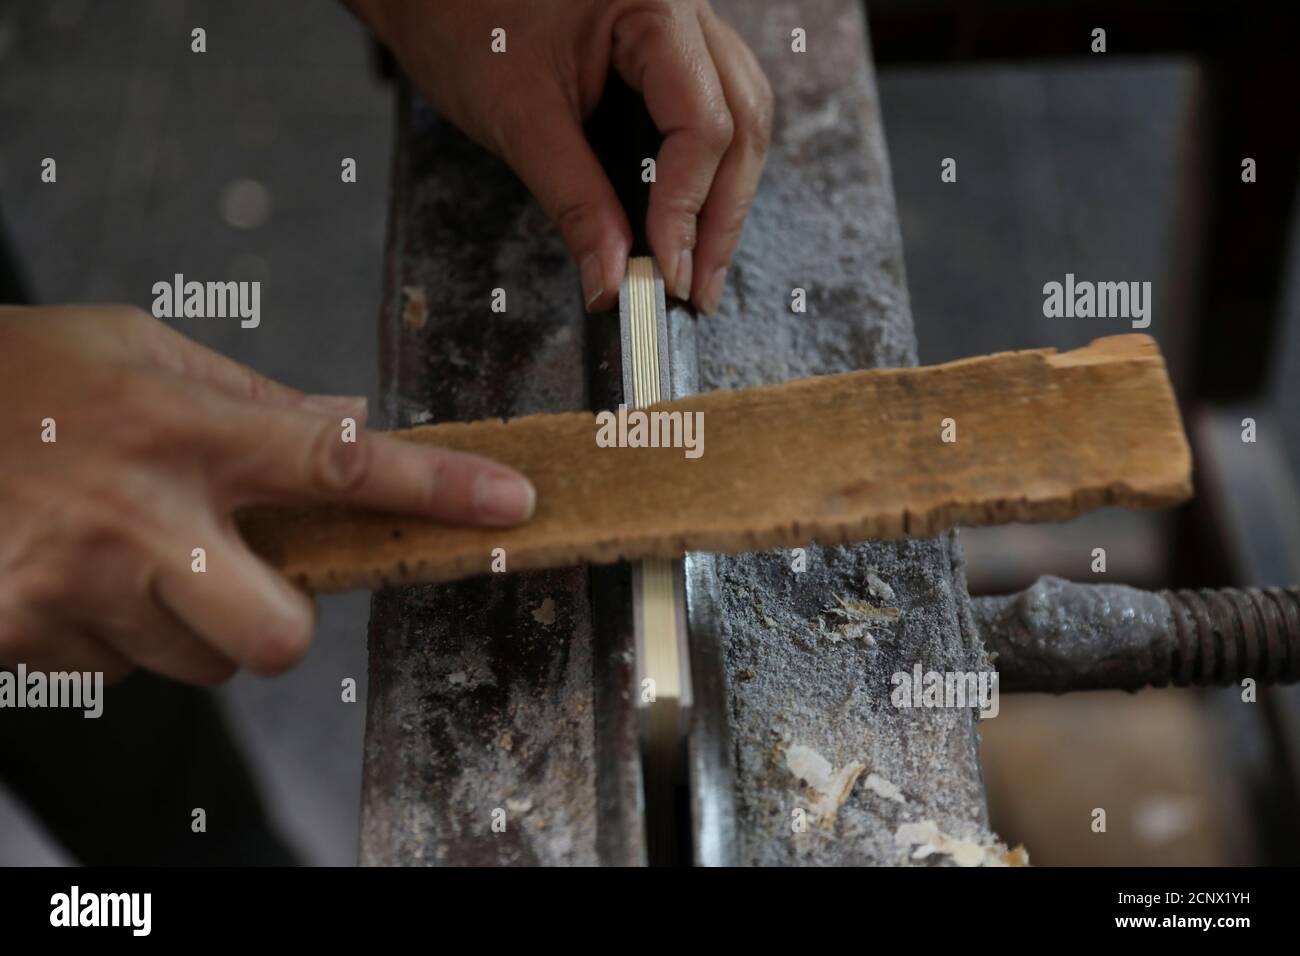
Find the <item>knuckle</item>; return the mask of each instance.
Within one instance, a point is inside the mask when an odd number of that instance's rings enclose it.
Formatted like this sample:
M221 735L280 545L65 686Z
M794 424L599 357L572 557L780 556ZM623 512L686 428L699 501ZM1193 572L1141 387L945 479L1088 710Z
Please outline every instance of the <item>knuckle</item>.
M127 566L137 565L145 551L144 542L158 531L159 519L144 489L134 491L101 483L93 483L80 488L81 500L71 509L64 524L65 542L71 549L71 555L94 558L98 561L110 558ZM70 566L66 558L61 563Z
M681 3L676 0L633 0L623 5L616 22L615 34L619 42L632 49L643 48L653 34L673 30L676 26Z
M341 428L330 419L316 425L311 444L311 473L318 488L326 494L335 495L355 492L365 483L370 473L372 457L372 443L365 431L357 430L354 441L344 441Z
M592 205L589 201L575 195L562 197L555 202L552 217L562 236L567 237L577 237L584 226L592 217Z
M111 435L122 453L164 456L195 446L194 420L187 414L194 408L193 397L186 392L184 386L153 373L140 373L126 367L114 367L105 370L99 385L98 396L106 407L114 410Z
M720 155L730 146L736 134L736 126L735 121L729 110L718 108L710 111L699 127L699 134L706 147L715 153Z

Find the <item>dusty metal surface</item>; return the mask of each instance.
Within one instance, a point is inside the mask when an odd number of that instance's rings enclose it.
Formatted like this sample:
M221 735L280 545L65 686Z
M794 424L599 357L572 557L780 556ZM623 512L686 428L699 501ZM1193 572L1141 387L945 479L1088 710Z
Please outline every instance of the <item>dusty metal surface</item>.
M363 864L589 864L598 862L592 638L587 570L576 568L542 573L493 575L448 586L389 589L373 596L370 635L370 665L360 858ZM422 102L403 97L399 115L384 310L381 320L383 424L391 427L586 407L582 323L577 284L563 243L513 174L432 114ZM489 308L496 288L506 290L506 313ZM411 308L411 290L423 290L428 309ZM505 822L504 832L493 831L494 814Z
M806 552L807 570L793 572L790 552L718 558L702 581L726 676L735 781L735 847L710 847L715 859L754 863L903 863L911 857L893 836L901 824L931 821L951 836L990 841L971 710L897 708L890 704L891 676L921 663L926 670L978 670L988 666L975 637L956 536ZM625 633L618 627L593 635L591 608L619 598L593 591L602 574L572 568L545 574L496 575L455 585L386 591L374 596L361 851L362 863L578 863L638 861L636 769L627 764L630 725L620 702L629 691ZM750 41L772 80L778 103L772 153L719 314L697 322L700 388L737 387L856 368L916 364L916 353L885 146L859 5L851 0L752 4L728 0L714 5ZM557 236L508 171L414 103L399 118L387 294L382 322L385 425L588 407L577 278ZM791 814L816 798L788 763L802 746L839 768L861 762L866 772L827 821L794 834ZM898 612L865 628L835 615L841 601L866 601ZM725 780L729 771L718 754L696 751L692 763ZM406 286L427 290L428 314L407 307ZM500 316L488 308L493 288L507 289L510 311ZM807 30L808 53L791 52L791 30ZM807 313L790 311L794 289L806 290ZM491 831L493 810L506 811L506 832ZM719 809L696 799L697 814Z
M689 802L691 855L697 866L733 866L739 864L734 753L730 732L725 650L715 555L695 552L683 558L694 706L691 711L686 754L690 784ZM673 398L678 398L700 391L699 354L699 324L710 321L679 308L669 312L669 324Z
M969 623L969 603L955 535L936 539L807 550L807 570L796 574L790 551L716 558L737 781L738 856L741 863L904 863L910 855L893 837L901 823L932 819L944 832L982 842L990 839L971 711L952 709L897 709L890 703L891 676L920 662L926 670L978 670L987 666ZM858 368L915 365L917 357L883 131L859 4L846 0L766 4L761 17L740 0L715 4L754 48L770 78L777 100L773 147L719 313L699 324L701 389L741 387ZM855 762L900 788L905 802L884 798L858 781L830 824L793 833L792 814L813 796L787 764L791 747L809 746L838 769ZM868 591L868 572L890 586L900 617L844 638L836 633L838 599L878 602ZM808 31L808 54L791 53L791 29ZM807 314L792 312L792 289L806 290Z

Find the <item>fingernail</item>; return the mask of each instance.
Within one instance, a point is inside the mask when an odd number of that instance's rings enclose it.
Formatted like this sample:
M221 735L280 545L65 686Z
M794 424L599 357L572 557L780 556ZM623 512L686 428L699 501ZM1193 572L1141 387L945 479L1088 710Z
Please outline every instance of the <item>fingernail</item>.
M701 307L706 314L710 314L718 308L725 288L726 267L721 267L713 274L704 292Z
M536 497L535 489L529 481L521 476L509 476L497 474L481 474L475 482L474 505L477 516L488 523L507 525L513 525L528 520L534 512Z
M675 294L678 299L689 302L693 275L692 254L690 250L683 250L679 255L675 280Z
M589 253L582 261L580 267L582 284L586 307L589 311L594 303L603 293L604 289L601 266L597 256Z
M317 395L308 395L303 400L300 407L304 410L309 412L330 415L340 414L345 415L361 416L367 414L368 402L366 396Z

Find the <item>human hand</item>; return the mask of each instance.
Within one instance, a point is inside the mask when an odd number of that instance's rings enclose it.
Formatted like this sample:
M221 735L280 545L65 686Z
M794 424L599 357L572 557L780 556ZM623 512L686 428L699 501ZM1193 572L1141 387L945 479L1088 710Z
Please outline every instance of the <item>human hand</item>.
M588 309L601 311L615 303L631 245L630 226L612 187L583 135L582 124L600 100L610 67L644 96L649 112L665 138L657 159L646 222L647 238L663 272L668 292L708 312L716 308L763 166L771 126L772 94L756 59L737 33L714 14L707 0L567 0L561 4L499 0L347 0L395 54L415 84L443 115L513 168L557 225L579 266ZM492 52L492 31L505 29L505 53Z
M103 671L112 680L137 665L180 680L205 684L223 682L239 666L263 673L279 673L304 653L313 633L313 602L249 551L235 528L233 511L247 504L327 501L424 515L451 523L504 526L528 519L535 503L532 486L516 472L477 456L429 448L364 430L365 398L307 395L273 381L190 341L137 309L113 306L0 309L0 553L0 663L49 670ZM356 420L355 442L343 441L345 417ZM195 571L195 548L204 548L206 571Z

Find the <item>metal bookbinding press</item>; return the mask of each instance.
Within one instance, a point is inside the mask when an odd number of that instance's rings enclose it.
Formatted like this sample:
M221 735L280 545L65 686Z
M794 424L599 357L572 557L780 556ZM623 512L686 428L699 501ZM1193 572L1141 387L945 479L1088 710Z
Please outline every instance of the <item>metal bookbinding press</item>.
M631 569L633 627L635 637L637 701L642 749L642 768L647 810L648 849L652 856L670 852L671 834L655 825L665 817L675 817L675 789L680 776L680 754L691 704L691 688L683 561L652 558L636 562ZM630 258L626 278L620 290L619 306L624 404L638 410L672 398L672 368L669 356L667 314L663 278L651 257Z
M734 824L716 621L712 601L712 558L691 553L681 560L647 559L630 566L631 610L635 652L633 700L640 748L641 788L645 824L644 855L649 863L726 863L734 852ZM619 341L623 403L635 410L695 392L694 320L683 312L676 328L670 326L662 275L651 257L631 257L619 298ZM696 677L701 678L703 697L697 700Z

